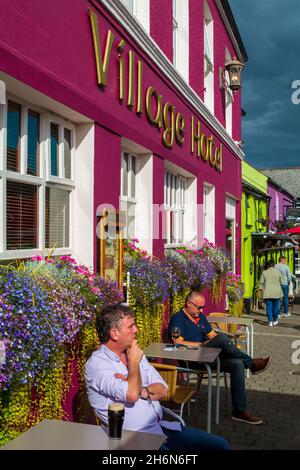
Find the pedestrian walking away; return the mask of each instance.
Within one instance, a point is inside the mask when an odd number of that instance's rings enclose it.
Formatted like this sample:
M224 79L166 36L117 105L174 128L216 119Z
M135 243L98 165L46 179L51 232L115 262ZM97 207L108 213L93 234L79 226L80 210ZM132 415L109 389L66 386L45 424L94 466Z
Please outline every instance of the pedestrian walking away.
M268 320L270 327L275 326L278 324L279 313L280 309L280 301L283 296L282 285L282 281L283 277L278 270L275 269L275 264L273 260L270 260L267 264L267 269L263 271L260 280L260 288L263 292L263 297L265 302Z
M289 312L289 286L292 281L292 276L289 268L287 264L287 261L285 256L281 256L279 259L279 263L275 265L275 267L281 275L282 277L281 281L281 285L283 293L283 303L284 317L287 318L292 315Z

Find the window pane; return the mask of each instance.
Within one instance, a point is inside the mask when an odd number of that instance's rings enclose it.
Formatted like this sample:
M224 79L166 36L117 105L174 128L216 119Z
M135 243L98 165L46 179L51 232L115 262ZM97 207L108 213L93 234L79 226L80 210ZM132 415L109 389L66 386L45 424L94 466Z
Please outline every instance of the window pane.
M20 171L20 141L21 119L21 106L18 104L8 100L7 123L7 169L13 171Z
M178 214L178 238L177 243L183 243L183 229L184 221L183 219L184 215L183 211L179 211Z
M29 110L28 113L28 145L27 168L27 173L29 174L39 176L39 140L40 118L39 114L33 111Z
M126 225L124 228L124 237L128 239L132 239L135 238L135 214L136 204L134 203L130 203L126 201L121 201L121 210L125 213L126 221Z
M46 248L69 247L69 193L68 191L55 188L46 187L45 228L45 244Z
M123 2L127 7L132 14L134 13L134 0L122 0Z
M175 243L177 242L176 233L177 224L176 223L176 217L177 213L171 210L170 213L170 222L171 232L170 243Z
M68 179L71 179L71 132L70 130L65 128L64 131L64 177Z
M129 170L128 165L128 154L126 153L124 153L123 158L123 166L122 164L123 170L123 185L122 183L123 191L123 196L128 196L128 172Z
M51 123L50 131L51 147L51 175L56 176L60 175L59 174L58 159L59 152L58 154L59 134L59 128L57 124Z
M6 202L7 206L6 224L7 226L7 250L28 249L37 248L38 218L38 211L37 207L38 195L38 191L37 187L26 184L7 181L7 198Z
M131 197L134 198L135 198L136 194L136 157L132 156L131 159L131 168L130 172L131 184Z
M136 205L131 203L128 203L127 206L127 237L128 239L132 239L135 238L135 211Z

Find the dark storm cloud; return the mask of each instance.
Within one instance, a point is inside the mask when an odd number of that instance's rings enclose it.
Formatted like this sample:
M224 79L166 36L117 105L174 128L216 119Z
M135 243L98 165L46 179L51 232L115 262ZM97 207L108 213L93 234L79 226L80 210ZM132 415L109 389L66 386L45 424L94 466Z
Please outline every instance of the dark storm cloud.
M243 73L243 85L242 89L243 107L247 114L243 119L243 139L245 143L243 149L249 162L258 167L300 166L300 106L292 103L291 96L294 91L291 87L293 80L300 80L300 0L229 0L235 19L248 54L249 58Z

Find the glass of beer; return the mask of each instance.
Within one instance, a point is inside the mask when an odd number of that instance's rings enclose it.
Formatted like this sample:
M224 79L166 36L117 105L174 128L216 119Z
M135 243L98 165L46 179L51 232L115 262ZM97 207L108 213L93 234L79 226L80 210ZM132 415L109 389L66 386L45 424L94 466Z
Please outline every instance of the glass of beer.
M172 341L173 339L174 345L174 349L178 348L177 347L175 341L176 340L180 337L181 331L179 327L173 327L171 331Z
M124 418L125 408L124 404L120 403L111 403L108 408L108 415L109 433L109 437L113 439L121 439L123 422Z

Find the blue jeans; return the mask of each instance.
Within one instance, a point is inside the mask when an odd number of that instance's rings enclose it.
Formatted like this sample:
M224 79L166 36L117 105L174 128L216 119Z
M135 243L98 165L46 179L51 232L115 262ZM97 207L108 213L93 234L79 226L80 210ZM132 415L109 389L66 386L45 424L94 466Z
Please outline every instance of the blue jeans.
M246 410L245 372L245 368L251 369L253 365L253 359L235 346L225 334L221 333L205 344L205 347L210 347L221 348L222 350L219 356L220 362L220 367L221 371L228 372L230 373L231 381L231 393L233 412L242 412ZM216 364L212 364L212 368L216 368Z
M163 445L159 450L176 450L178 451L191 449L198 450L229 450L229 443L223 438L219 436L202 431L201 430L189 427L182 427L182 431L176 431L167 429L162 427L164 433L167 437L167 439Z
M275 321L277 321L280 308L280 299L264 299L266 305L266 309L269 323L270 322Z
M289 287L288 285L281 285L284 297L283 300L284 310L284 314L287 314L288 312L289 303L288 299Z

